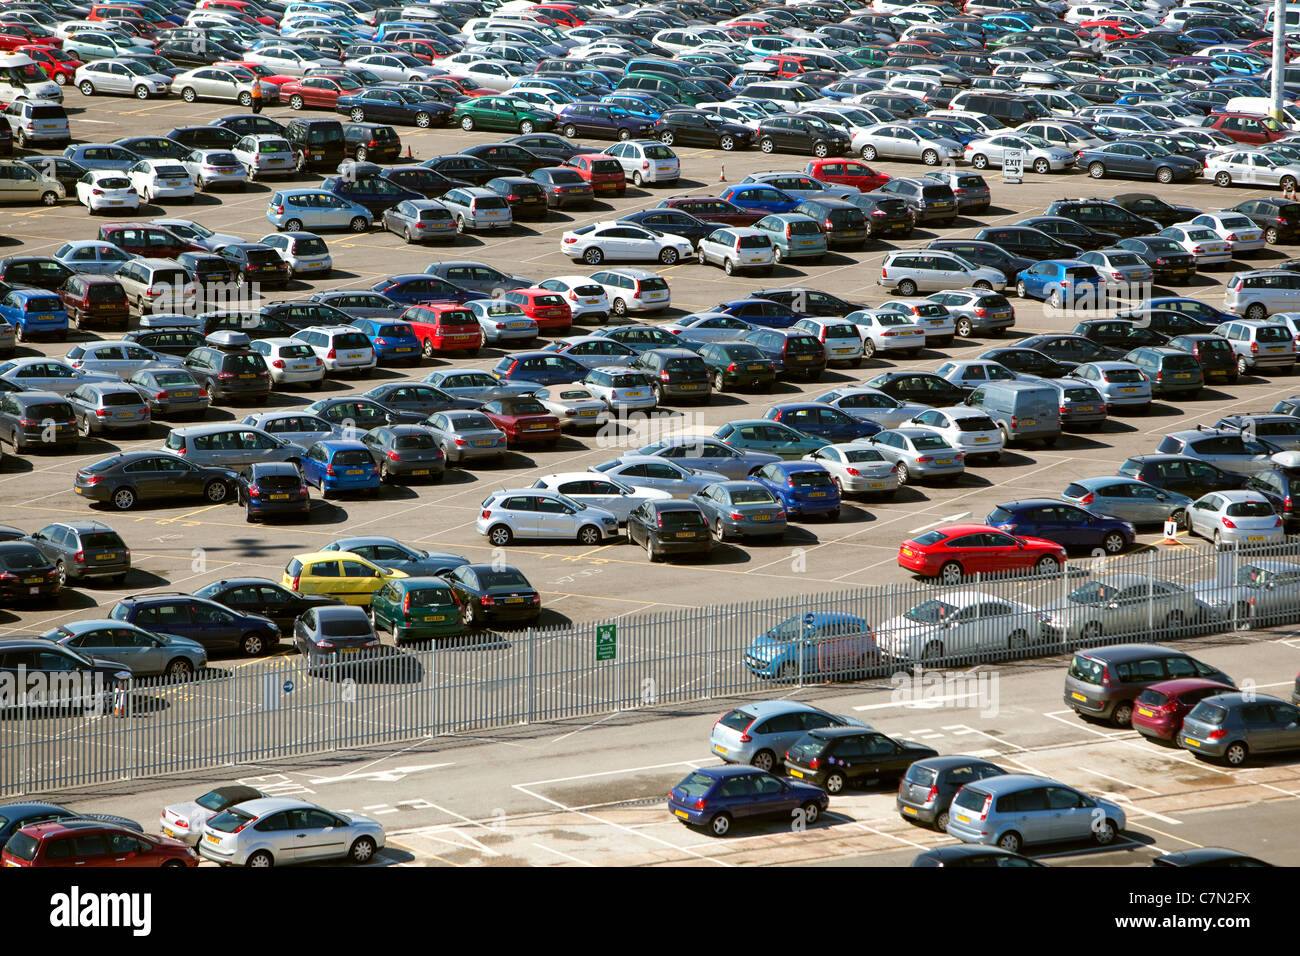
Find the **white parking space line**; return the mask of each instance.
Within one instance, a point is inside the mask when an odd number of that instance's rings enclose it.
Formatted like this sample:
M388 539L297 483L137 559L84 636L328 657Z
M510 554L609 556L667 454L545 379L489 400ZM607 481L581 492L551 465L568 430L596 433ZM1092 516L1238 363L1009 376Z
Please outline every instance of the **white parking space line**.
M971 515L970 511L960 513L945 517L905 532L909 535L918 534L940 525L951 523L955 523L967 518Z
M922 851L927 851L934 848L916 842L889 832L872 827L858 820L843 815L837 812L828 811L823 816L828 817L833 817L841 820L846 824L854 828L893 840L915 848Z
M1075 768L1083 772L1119 783L1126 787L1134 789L1141 790L1153 795L1160 795L1158 791L1140 785L1134 784L1129 782L1094 769L1080 766Z
M595 864L578 858L571 855L539 843L531 844L536 848L560 857L568 861L582 866L591 867L595 867Z

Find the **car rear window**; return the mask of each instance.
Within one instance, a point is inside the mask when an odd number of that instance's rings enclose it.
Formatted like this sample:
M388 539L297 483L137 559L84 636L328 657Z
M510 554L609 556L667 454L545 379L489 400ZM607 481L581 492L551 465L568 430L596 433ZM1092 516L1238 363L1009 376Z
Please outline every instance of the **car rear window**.
M643 278L638 280L638 287L640 291L668 291L668 285L666 280L661 277L655 276L653 277Z
M937 771L932 768L923 766L918 762L912 764L908 769L904 779L909 783L916 784L923 787L931 786L937 778Z
M422 222L447 221L452 219L451 213L447 210L443 208L425 208L419 210L418 219Z
M701 512L688 510L670 510L659 513L660 526L666 530L696 528L706 525L706 521Z
M1080 654L1076 654L1072 661L1068 672L1070 677L1087 684L1101 685L1106 670L1105 665L1100 662Z
M1265 326L1257 329L1256 336L1257 340L1261 342L1286 342L1291 340L1291 333L1285 328L1280 326Z
M1066 278L1077 280L1093 280L1097 278L1098 274L1095 268L1089 266L1087 267L1070 267L1065 270Z
M996 426L992 420L983 416L971 416L964 418L958 418L957 422L959 430L968 432L979 431L991 431L996 429Z
M971 787L963 787L954 798L952 805L966 810L977 811L981 810L989 795Z
M1064 393L1066 399L1072 402L1101 402L1100 394L1093 389L1080 387L1067 388Z
M1013 513L1001 507L996 507L989 515L989 522L992 524L999 524L1008 522L1014 519Z
M918 450L933 450L942 449L950 447L942 437L937 435L924 435L913 438L913 445Z
M291 559L286 568L286 574L290 577L298 577L301 575L303 566L297 559Z
M933 530L912 539L915 544L923 546L928 546L945 540L947 536L944 532Z
M333 465L354 466L371 464L372 460L368 451L361 449L343 449L335 452L332 458Z
M812 236L821 234L821 229L816 222L809 220L795 220L786 223L786 228L789 234L793 236Z
M235 832L256 819L253 815L237 808L232 807L214 816L207 822L207 826L220 832L229 833Z
M1163 358L1163 368L1177 371L1192 370L1196 370L1200 367L1195 358L1189 355L1168 355Z
M418 607L429 607L449 605L454 604L455 600L450 589L445 587L423 587L406 592L411 606Z
M370 636L372 631L369 621L364 617L335 618L331 617L322 619L319 624L321 635L329 637L357 637Z
M1226 514L1231 517L1269 517L1275 514L1271 505L1262 501L1247 501L1243 502L1230 503L1226 509Z
M860 335L852 324L844 324L840 325L828 325L824 327L826 338L849 339L860 339Z
M453 429L462 430L487 430L495 428L490 419L480 414L467 414L459 416L451 417L449 421Z
M743 731L755 720L754 716L742 710L737 709L731 711L726 714L719 720L719 724L732 730Z
M1160 706L1166 703L1169 699L1168 695L1151 688L1147 688L1140 693L1137 698L1137 703L1152 706Z
M553 169L547 171L551 182L558 185L574 185L584 183L583 179L576 171Z
M302 486L299 478L293 475L276 474L258 476L257 482L260 487L278 491L296 491Z
M279 350L279 355L284 358L307 358L312 357L314 353L311 347L305 344L296 343L282 345Z
M1188 716L1191 719L1213 725L1221 725L1226 719L1228 711L1225 707L1208 701L1200 701Z
M474 209L494 210L495 209L509 209L508 201L504 197L496 196L490 197L474 197L472 204Z
M442 313L436 320L436 324L445 325L476 325L477 321L473 313L467 310L451 310Z
M9 838L3 850L15 858L30 862L35 858L39 843L36 839L25 833L19 832Z
M335 334L333 343L335 348L352 349L367 349L371 347L371 341L362 333L358 332Z
M950 187L944 185L924 186L921 193L925 199L941 201L946 199L951 200L954 195Z
M105 407L114 406L137 406L141 404L141 400L139 396L133 392L129 393L123 392L111 392L102 395L102 403Z
M61 310L63 307L61 302L58 298L48 297L30 297L26 303L26 311L39 313L42 312L53 312Z
M682 781L675 789L680 790L684 796L698 798L706 795L714 783L714 779L702 773L695 772Z
M812 354L824 352L823 348L819 340L810 336L803 335L801 336L792 336L787 339L786 346L786 351L792 353L808 353Z
M622 167L616 160L610 159L604 159L602 160L596 160L591 163L591 168L594 173L598 173L607 174L612 173L622 175Z
M743 235L739 237L738 248L744 249L763 248L769 248L772 244L770 238L765 235Z
M683 357L670 359L665 365L666 370L672 372L676 372L700 374L707 374L707 369L702 360L693 357L689 358Z
M257 373L266 371L266 364L260 355L252 354L235 354L226 356L225 368L237 374Z
M828 740L810 735L805 735L789 748L788 753L791 760L797 763L805 763L819 756L827 749Z
M127 301L125 292L119 285L106 283L89 284L86 289L86 300L92 302L119 302L125 305Z
M124 542L116 532L84 532L79 535L82 548L89 550L94 549L100 549L121 548L125 547Z
M342 143L345 138L341 124L314 124L309 128L307 140L310 143L320 144L329 143Z
M531 587L522 573L512 569L500 570L478 571L478 577L483 586L488 588L501 587L527 589Z
M800 471L789 475L789 480L792 486L798 488L821 488L830 486L833 482L829 473L822 471Z
M436 447L431 435L424 434L419 435L400 435L394 441L394 448L398 450L428 450Z
M1070 483L1064 491L1063 495L1073 498L1081 498L1088 494L1088 489L1081 485L1076 483Z
M1110 369L1105 371L1104 376L1108 382L1129 383L1138 383L1144 380L1143 373L1137 369Z

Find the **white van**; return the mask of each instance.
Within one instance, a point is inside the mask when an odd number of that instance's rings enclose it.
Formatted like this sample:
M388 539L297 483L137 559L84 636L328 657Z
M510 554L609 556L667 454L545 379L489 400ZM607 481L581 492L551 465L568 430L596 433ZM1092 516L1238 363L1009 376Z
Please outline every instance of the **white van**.
M50 80L37 64L26 54L0 54L0 101L10 102L21 99L43 100L61 103L63 99L63 91L57 84Z
M1300 5L1289 4L1284 8L1285 24L1285 32L1289 34L1300 31ZM1270 5L1267 12L1263 28L1271 34L1275 20L1275 7Z
M1229 100L1224 109L1229 112L1239 112L1255 115L1272 116L1272 97L1246 97L1235 97ZM1294 130L1300 129L1300 108L1293 102L1284 102L1282 109L1283 116L1281 122L1288 128Z

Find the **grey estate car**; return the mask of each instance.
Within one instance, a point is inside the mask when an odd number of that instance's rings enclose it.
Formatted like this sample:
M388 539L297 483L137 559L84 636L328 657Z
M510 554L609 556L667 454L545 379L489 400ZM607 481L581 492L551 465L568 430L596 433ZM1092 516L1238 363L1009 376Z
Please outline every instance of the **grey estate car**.
M1080 650L1075 653L1064 681L1064 702L1082 716L1107 719L1119 727L1130 726L1134 700L1140 692L1152 684L1179 678L1205 678L1236 686L1229 676L1181 651L1159 645L1139 644L1119 644Z
M235 469L258 462L275 461L299 462L306 456L306 448L300 445L284 441L256 427L243 424L220 423L190 426L172 429L163 448L184 457L198 466L213 466Z

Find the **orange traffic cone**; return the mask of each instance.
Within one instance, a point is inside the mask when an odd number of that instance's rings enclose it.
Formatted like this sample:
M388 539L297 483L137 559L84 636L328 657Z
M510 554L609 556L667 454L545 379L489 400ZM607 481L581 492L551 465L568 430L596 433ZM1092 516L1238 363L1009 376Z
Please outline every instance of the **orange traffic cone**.
M118 717L126 717L126 693L123 688L119 687L114 691L113 704L113 716Z
M406 157L404 157L408 160L413 159L412 151L410 146L408 142Z
M1166 546L1182 546L1183 542L1177 539L1177 522L1171 518L1164 522L1164 537L1159 543Z
M725 169L725 164L722 164L720 174L719 182L726 182Z

